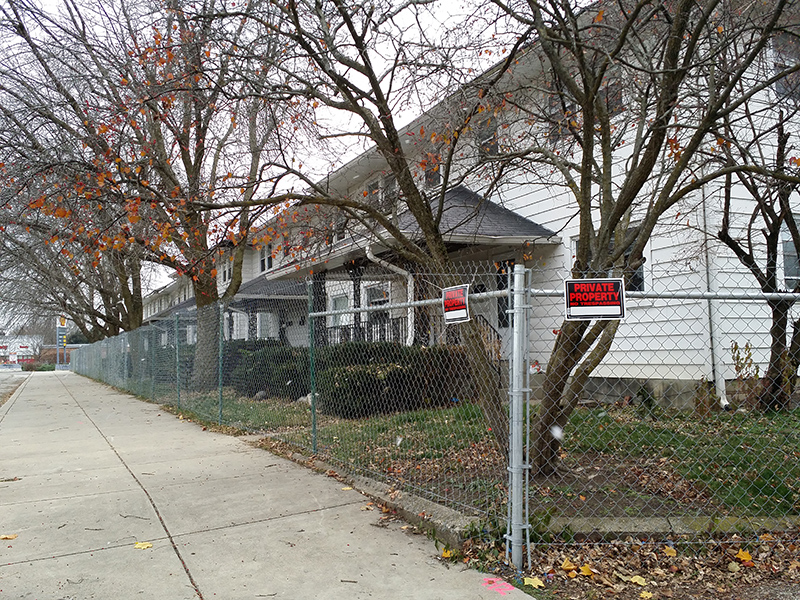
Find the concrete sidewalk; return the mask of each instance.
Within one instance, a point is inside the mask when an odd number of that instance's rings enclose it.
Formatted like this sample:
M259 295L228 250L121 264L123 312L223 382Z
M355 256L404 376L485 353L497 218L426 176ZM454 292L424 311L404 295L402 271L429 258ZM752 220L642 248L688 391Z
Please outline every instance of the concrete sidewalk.
M437 562L435 545L423 536L407 534L399 525L379 527L379 512L366 510L368 499L342 484L228 436L208 432L144 402L68 372L33 373L0 409L0 536L18 536L0 543L0 599L80 600L201 599L313 598L336 599L449 599L528 598L525 594L482 574Z

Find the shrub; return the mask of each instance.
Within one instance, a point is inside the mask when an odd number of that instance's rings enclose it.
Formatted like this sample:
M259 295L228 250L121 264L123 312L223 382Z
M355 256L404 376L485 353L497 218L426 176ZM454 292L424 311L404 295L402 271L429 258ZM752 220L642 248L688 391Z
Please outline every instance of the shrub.
M27 372L31 372L35 371L39 372L50 371L55 371L55 365L51 363L28 362L26 363L22 363L22 370Z
M404 369L399 365L352 365L348 366L328 368L320 374L318 388L325 391L318 397L318 407L321 412L346 418L360 418L387 411L391 404L393 372Z
M294 400L309 393L310 387L308 349L291 347L275 341L270 341L259 350L251 351L245 349L241 350L235 367L231 371L226 370L225 376L227 383L239 393L246 396L252 396L262 391L270 397Z
M406 346L394 343L351 342L319 348L315 352L315 367L317 375L318 407L321 412L347 418L358 418L376 414L444 405L454 399L471 397L472 386L468 362L462 348ZM276 341L259 340L260 348L241 342L228 348L236 348L236 356L227 359L225 373L225 382L240 394L251 397L263 391L269 397L295 400L310 393L309 349L289 346Z
M404 346L396 344L364 344L356 353L354 345L344 344L339 347L325 348L324 367L318 375L318 405L321 412L346 418L359 418L376 414L445 405L454 399L469 397L472 385L465 354L461 348ZM356 364L346 364L348 358Z

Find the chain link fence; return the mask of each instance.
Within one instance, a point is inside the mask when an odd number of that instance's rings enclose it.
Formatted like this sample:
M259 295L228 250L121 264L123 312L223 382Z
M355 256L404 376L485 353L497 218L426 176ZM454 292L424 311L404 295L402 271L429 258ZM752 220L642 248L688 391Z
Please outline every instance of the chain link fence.
M564 357L553 356L556 340L585 326L564 320L563 273L542 268L525 271L523 289L514 289L510 263L467 265L445 275L370 266L317 275L307 282L272 282L269 294L164 316L135 331L73 352L73 370L201 418L274 437L341 467L474 515L514 521L531 541L566 542L607 535L685 536L695 542L737 534L746 538L764 530L788 530L800 526L800 416L792 372L783 374L787 400L779 406L764 405L763 381L770 354L771 311L766 299L718 281L713 288L657 274L627 293L626 318L613 328L613 341L606 353L584 355L572 369L562 370ZM448 325L443 318L442 287L468 284L470 321ZM509 422L521 422L520 454L509 463ZM587 356L598 362L584 379L579 368ZM510 517L511 505L520 500L524 496L523 516ZM508 493L516 474L525 492ZM588 336L600 322L592 321L581 331ZM598 330L593 349L601 345L605 329ZM523 356L513 354L515 339Z

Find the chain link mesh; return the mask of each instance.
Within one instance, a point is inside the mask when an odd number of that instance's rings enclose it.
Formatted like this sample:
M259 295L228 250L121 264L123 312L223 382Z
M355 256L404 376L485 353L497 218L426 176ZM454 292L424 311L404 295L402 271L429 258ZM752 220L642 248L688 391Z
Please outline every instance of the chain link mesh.
M397 272L373 266L315 276L308 282L272 282L270 293L165 316L135 331L85 347L73 353L74 371L204 419L270 435L344 468L472 514L505 518L508 500L508 453L509 368L513 325L509 310L510 264L466 265L451 273ZM685 535L694 540L762 530L787 530L800 524L800 412L794 392L781 410L763 410L758 401L769 353L770 310L763 300L681 298L682 287L658 297L628 298L626 317L616 332L611 348L580 386L574 368L560 379L551 353L565 323L560 279L568 274L536 269L528 273L525 377L530 403L526 459L530 464L527 521L534 539L573 542L578 534L647 532L652 536ZM447 325L443 319L441 289L469 283L470 322ZM572 407L540 432L542 408L561 387L577 394L559 394L555 405ZM537 462L543 434L557 441L550 471Z

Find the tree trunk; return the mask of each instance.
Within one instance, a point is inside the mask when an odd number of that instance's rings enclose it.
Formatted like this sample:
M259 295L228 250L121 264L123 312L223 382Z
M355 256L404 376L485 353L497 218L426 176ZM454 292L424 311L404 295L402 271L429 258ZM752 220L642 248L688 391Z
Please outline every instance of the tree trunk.
M543 386L543 398L533 425L532 475L537 476L549 476L557 471L564 422L564 417L561 404L562 396L572 371L580 358L577 354L579 344L588 325L586 321L564 321L549 362Z
M770 357L768 367L764 379L758 402L759 407L764 411L781 410L788 406L790 393L788 378L789 354L787 350L786 338L788 326L789 312L792 305L790 301L768 301L772 314L772 321L770 329Z
M477 322L473 319L460 325L462 341L466 352L481 409L496 446L501 455L507 460L509 448L509 426L507 400L507 390L503 389L498 367L490 358L481 332Z
M218 386L219 376L219 360L220 310L217 302L197 307L197 336L191 382L192 389L199 391L208 391Z
M800 366L800 319L793 322L792 334L788 356L788 365L787 372L789 375L788 387L790 396L794 393L797 377L797 371Z

